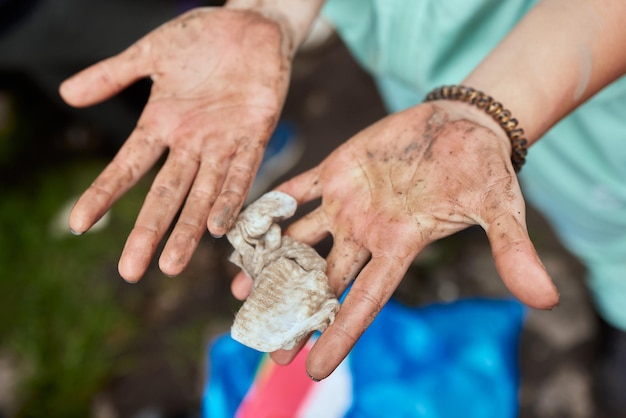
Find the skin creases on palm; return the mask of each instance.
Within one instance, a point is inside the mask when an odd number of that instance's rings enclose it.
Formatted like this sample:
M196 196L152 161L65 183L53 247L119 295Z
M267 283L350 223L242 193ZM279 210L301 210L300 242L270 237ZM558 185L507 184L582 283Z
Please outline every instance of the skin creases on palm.
M422 248L427 244L474 224L484 224L484 218L496 217L484 211L502 211L519 205L521 196L515 187L517 183L505 163L508 156L501 140L484 127L465 119L451 120L447 114L440 110L429 114L396 114L364 131L347 143L323 163L320 176L328 215L334 228L352 225L353 231L341 235L360 236L364 244L372 250L388 251L398 245ZM386 231L374 232L385 224ZM350 187L346 187L345 182L350 182Z
M352 284L333 322L317 340L307 359L307 371L316 379L325 378L341 362L393 293L413 260L426 245L476 223L486 230L498 273L511 292L523 302L535 308L551 308L558 302L558 293L537 255L526 230L524 201L510 159L510 145L505 134L491 129L491 124L464 104L436 102L420 105L387 117L357 134L327 157L320 165L280 185L277 189L295 197L299 204L321 198L320 206L287 227L286 234L312 246L331 233L334 245L327 258L327 276L335 294L340 295ZM288 363L298 350L275 352L272 356L279 363ZM239 279L233 286L241 296L246 293Z
M144 175L169 148L168 156L156 177L129 236L119 264L120 274L129 281L137 281L144 273L159 243L182 206L182 211L160 259L160 268L169 275L179 274L188 262L200 237L208 227L212 235L221 236L230 229L245 199L286 96L291 60L281 28L277 23L252 12L205 8L194 10L158 28L118 55L94 65L66 81L61 87L61 94L68 103L75 106L88 106L107 99L140 78L149 77L153 80L151 94L137 125L114 159L77 202L70 216L70 228L79 234L89 229L106 210Z

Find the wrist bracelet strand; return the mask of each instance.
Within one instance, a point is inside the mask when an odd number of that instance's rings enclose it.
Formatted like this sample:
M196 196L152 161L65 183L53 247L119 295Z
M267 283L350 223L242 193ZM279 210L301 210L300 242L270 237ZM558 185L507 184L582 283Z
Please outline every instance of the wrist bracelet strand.
M512 117L511 112L503 107L501 103L497 102L491 97L480 91L461 85L452 85L448 86L441 86L431 91L426 97L424 101L445 100L455 100L464 102L475 106L483 110L497 121L507 134L512 146L511 162L516 173L520 171L522 166L525 162L527 151L528 142L524 136L524 130L518 127L518 121Z

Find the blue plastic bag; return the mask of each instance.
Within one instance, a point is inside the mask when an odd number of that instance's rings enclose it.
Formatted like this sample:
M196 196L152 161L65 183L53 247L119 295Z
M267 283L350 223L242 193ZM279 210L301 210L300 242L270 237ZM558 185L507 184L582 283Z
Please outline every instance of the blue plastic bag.
M350 380L343 379L340 384L350 384L348 405L340 416L348 418L384 417L455 418L512 418L518 415L518 391L519 385L518 348L524 315L523 304L513 300L467 299L445 304L435 304L418 308L406 307L393 300L388 303L358 342L346 360ZM209 375L203 400L202 411L205 418L236 418L238 409L245 397L250 396L265 356L234 341L227 335L212 343L209 353ZM321 385L335 384L331 378L311 386L313 390L331 394L327 397L309 395L302 400L303 406L292 418L309 417L313 408L319 413L320 405L315 408L315 403L328 406L338 401L337 394L347 392L335 389L320 391ZM271 393L271 387L259 395Z

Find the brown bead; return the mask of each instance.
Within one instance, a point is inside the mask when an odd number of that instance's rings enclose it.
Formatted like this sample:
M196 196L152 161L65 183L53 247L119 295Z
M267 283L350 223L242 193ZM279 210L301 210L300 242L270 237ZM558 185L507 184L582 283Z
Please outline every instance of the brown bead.
M470 88L468 91L468 95L466 101L471 104L474 105L476 101L479 96L479 92L478 92L475 90Z
M474 89L463 85L452 85L450 86L443 86L435 89L427 95L425 101L439 100L441 99L462 101L474 105L493 117L500 125L503 129L511 142L512 149L511 162L516 173L520 171L522 166L525 162L528 144L527 139L523 137L524 133L523 129L517 127L518 123L517 119L512 118L511 112L503 107L502 103L494 101L492 97Z
M486 109L493 100L490 96L481 96L476 102L476 106L480 109Z
M522 130L520 127L509 132L509 136L512 141L515 140L522 138L522 137L524 134L523 128Z
M450 98L454 100L458 100L460 94L460 90L459 86L455 85L453 86L451 86L450 93Z
M492 116L499 113L504 109L502 104L498 102L492 101L486 110L487 113Z
M508 134L515 129L518 123L518 122L516 119L512 118L507 121L502 123L502 126Z
M511 112L507 110L503 110L503 111L499 113L496 117L496 120L502 125L503 125L508 121L511 116Z

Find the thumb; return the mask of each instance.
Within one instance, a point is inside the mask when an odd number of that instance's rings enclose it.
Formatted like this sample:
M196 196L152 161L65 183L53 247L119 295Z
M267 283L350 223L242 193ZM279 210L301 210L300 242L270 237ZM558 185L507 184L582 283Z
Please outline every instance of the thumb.
M142 50L138 43L117 55L99 62L85 69L66 80L61 84L59 92L64 101L73 107L84 107L98 103L111 97L139 79L149 75Z
M551 309L559 303L559 293L540 260L536 251L528 235L527 229L524 221L517 218L510 213L504 213L496 218L485 227L498 273L509 290L524 303L531 307L541 309Z

